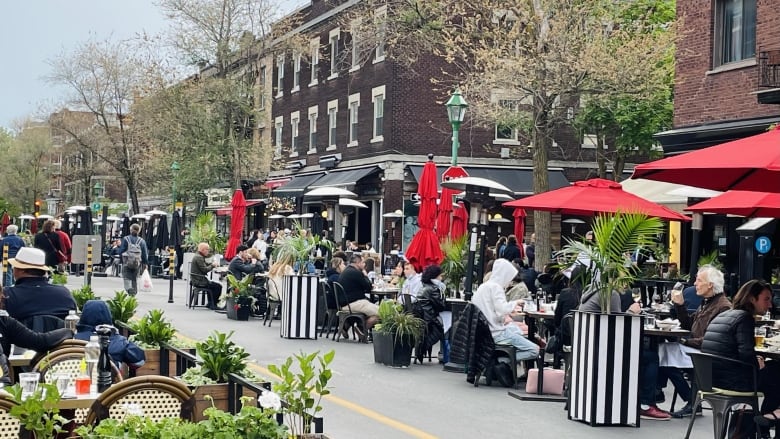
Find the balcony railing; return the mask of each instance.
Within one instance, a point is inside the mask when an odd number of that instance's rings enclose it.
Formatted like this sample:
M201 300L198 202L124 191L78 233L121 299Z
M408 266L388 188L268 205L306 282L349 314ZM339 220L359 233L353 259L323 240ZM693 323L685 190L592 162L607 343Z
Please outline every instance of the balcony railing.
M768 50L759 52L759 56L758 60L759 66L759 88L780 88L780 49L776 49L774 50Z

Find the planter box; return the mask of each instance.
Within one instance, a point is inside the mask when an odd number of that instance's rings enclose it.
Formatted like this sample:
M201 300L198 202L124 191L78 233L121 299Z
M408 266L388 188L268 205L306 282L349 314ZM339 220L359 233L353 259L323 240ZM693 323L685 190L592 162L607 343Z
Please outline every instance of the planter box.
M228 411L228 383L221 383L219 384L213 384L197 386L193 388L193 392L195 399L194 421L196 422L205 419L203 411L212 406L224 411ZM242 396L248 396L254 398L258 396L254 391L246 388L242 388ZM208 394L214 400L205 399Z
M373 332L373 339L374 361L392 367L410 367L413 347L412 343L407 340L403 342L395 340L393 335L376 332Z
M160 355L160 349L146 349L144 351L146 359L144 365L139 368L135 371L136 376L156 375L160 375L161 366ZM168 376L172 377L176 375L176 354L169 351L168 354ZM190 353L195 354L195 349L188 349Z
M280 337L291 339L317 339L317 309L319 277L311 275L288 275L284 277L281 298L282 304Z
M226 314L228 319L242 321L248 321L251 311L251 299L246 298L246 303L236 309L237 301L231 297L226 299Z
M570 419L585 422L592 426L601 425L629 425L639 427L639 400L640 352L642 345L643 326L641 317L621 314L601 314L581 312L575 312L573 326L572 347L571 380L568 415Z

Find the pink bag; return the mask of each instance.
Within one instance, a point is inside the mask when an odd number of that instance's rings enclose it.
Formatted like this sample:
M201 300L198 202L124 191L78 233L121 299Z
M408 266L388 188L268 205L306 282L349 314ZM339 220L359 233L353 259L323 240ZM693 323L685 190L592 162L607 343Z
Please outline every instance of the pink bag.
M559 369L545 368L543 371L543 394L559 395L563 395L565 376L564 370ZM527 374L526 393L536 394L538 386L538 369L529 369Z

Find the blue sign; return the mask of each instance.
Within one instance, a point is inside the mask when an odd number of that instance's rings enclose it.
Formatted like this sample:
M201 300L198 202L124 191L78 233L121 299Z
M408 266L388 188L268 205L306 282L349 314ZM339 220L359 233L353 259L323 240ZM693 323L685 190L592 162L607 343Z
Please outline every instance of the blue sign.
M769 252L772 246L771 239L767 236L758 236L755 241L755 247L758 252L762 254L765 254Z

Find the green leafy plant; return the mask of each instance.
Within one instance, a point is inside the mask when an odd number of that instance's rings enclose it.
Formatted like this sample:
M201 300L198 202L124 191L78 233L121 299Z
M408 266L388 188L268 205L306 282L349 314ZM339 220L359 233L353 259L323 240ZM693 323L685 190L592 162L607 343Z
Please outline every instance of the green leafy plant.
M90 285L85 285L78 289L71 291L73 297L77 305L78 309L83 309L84 304L89 300L100 299L94 293Z
M62 273L54 272L51 276L51 283L55 285L66 285L67 281L67 273Z
M721 271L723 270L723 263L719 259L719 251L716 249L700 257L697 262L697 267L702 267L705 265L710 265Z
M237 307L251 307L256 300L251 289L252 283L254 279L254 275L247 275L240 281L236 279L234 275L229 273L227 276L227 281L229 286L227 292L227 297L235 300Z
M137 321L131 325L135 334L130 338L142 347L159 348L161 343L168 343L173 339L175 332L173 325L164 317L164 311L157 309L153 309Z
M319 355L319 351L309 354L301 353L287 358L285 362L280 365L268 365L269 370L280 377L280 381L273 384L273 391L285 402L284 415L292 437L299 437L304 434L311 433L311 423L314 416L323 409L320 404L322 397L331 394L327 386L333 374L329 367L336 353L332 350L324 355ZM293 363L296 359L298 374L293 369ZM265 394L260 399L262 405Z
M21 388L18 384L4 388L18 404L10 410L10 414L19 419L23 428L38 438L50 438L64 431L63 426L70 421L60 415L57 405L60 399L60 395L55 384L39 383L37 390L30 396L23 399Z
M375 325L374 331L385 334L392 335L396 342L408 341L415 346L419 339L423 334L425 327L424 321L410 313L404 313L402 305L390 300L385 300L380 303L378 313L380 324Z
M592 291L597 291L602 312L610 313L610 303L613 292L622 292L632 284L636 277L636 271L625 263L625 256L640 247L653 246L655 238L662 230L663 225L660 219L637 213L619 213L597 216L593 223L594 241L578 241L567 237L567 243L559 254L564 260L562 267L567 268L578 261L589 261L585 267L583 297Z
M211 335L204 340L196 343L196 353L203 360L199 366L202 375L219 383L227 382L228 378L228 374L233 373L243 376L250 375L246 365L246 360L250 355L244 348L236 344L230 340L234 332L224 333L215 330Z
M208 243L213 252L218 253L223 253L226 246L226 239L217 232L214 214L210 212L206 212L197 216L193 225L190 230L190 234L186 237L186 245L191 249L195 249L199 243L204 242Z
M273 254L276 261L287 261L291 266L304 267L319 246L324 246L329 249L332 249L332 243L327 240L323 240L320 236L312 235L308 235L304 237L299 234L293 234L282 239L280 243L275 244ZM301 229L299 222L295 222L293 227L296 231Z
M134 315L138 306L137 298L127 294L123 289L115 292L115 297L106 301L108 307L115 322L122 322L127 323Z
M443 275L445 283L449 292L455 293L459 292L461 283L465 275L466 269L466 259L468 254L466 243L466 235L456 239L448 238L441 242L440 246L443 254L443 259L440 265Z
M206 409L203 414L208 418L199 423L207 437L239 438L256 439L278 439L287 438L287 428L283 425L279 425L275 418L276 410L268 408L259 409L249 397L242 397L242 409L234 415L212 407Z

